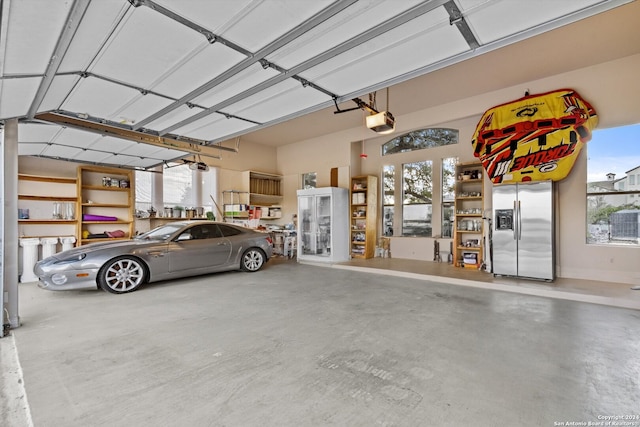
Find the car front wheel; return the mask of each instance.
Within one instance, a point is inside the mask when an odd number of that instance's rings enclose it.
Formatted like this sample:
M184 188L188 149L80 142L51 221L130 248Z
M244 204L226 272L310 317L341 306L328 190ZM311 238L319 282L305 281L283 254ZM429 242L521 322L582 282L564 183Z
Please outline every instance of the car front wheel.
M145 280L145 269L141 262L136 258L125 256L121 256L113 259L107 262L101 269L98 274L98 284L104 290L111 293L120 294L135 291Z
M261 269L264 264L265 260L265 255L263 251L257 248L249 248L243 253L241 263L241 270L249 272L255 272Z

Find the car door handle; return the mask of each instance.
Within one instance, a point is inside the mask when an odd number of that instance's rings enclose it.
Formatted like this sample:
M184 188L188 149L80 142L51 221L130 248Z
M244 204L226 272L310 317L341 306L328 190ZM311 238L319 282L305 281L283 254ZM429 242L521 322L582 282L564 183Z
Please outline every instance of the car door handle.
M225 246L229 244L226 242L220 242L216 244L219 246L223 245Z

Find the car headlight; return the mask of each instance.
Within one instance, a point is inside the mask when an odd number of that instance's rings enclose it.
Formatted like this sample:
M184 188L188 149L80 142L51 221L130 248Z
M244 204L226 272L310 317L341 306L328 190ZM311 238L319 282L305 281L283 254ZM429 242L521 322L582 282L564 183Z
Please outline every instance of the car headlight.
M62 264L71 263L83 260L86 256L86 253L81 253L79 254L74 254L74 255L62 258L55 261L55 264Z

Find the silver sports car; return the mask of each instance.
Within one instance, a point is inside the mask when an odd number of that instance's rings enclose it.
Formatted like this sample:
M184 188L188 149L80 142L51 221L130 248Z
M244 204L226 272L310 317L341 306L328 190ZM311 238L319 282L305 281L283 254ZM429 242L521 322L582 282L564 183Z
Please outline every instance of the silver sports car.
M259 271L272 255L273 244L270 235L232 224L209 221L181 221L165 225L138 236L132 240L125 240L93 243L61 252L40 261L33 267L41 288L52 290L93 289L99 287L106 291L119 294L134 291L144 283L238 269L250 272Z

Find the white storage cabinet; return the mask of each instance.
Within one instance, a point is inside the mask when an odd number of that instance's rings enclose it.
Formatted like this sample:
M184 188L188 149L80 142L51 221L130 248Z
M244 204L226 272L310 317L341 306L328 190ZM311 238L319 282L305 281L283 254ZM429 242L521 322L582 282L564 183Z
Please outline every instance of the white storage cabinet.
M297 258L301 261L341 262L349 260L349 192L346 188L330 187L298 190L298 239Z

